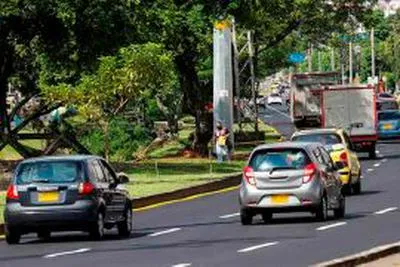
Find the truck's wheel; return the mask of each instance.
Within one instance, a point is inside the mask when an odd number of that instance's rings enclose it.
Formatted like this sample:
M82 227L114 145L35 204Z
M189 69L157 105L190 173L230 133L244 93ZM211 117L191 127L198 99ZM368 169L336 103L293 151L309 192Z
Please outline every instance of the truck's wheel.
M369 151L369 158L371 159L375 159L376 157L376 150L374 145Z

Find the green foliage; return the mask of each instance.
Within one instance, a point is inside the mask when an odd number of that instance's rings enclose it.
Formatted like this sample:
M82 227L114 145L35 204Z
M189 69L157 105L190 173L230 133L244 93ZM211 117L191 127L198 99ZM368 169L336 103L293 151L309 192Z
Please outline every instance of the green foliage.
M130 160L133 159L134 153L141 147L148 145L151 141L153 137L149 130L139 125L134 124L122 118L115 118L110 123L109 137L110 141L110 149L109 153L112 159L120 161ZM83 132L79 138L82 143L94 154L105 156L106 153L104 143L105 142L104 133L102 129L96 126L87 128L87 130Z

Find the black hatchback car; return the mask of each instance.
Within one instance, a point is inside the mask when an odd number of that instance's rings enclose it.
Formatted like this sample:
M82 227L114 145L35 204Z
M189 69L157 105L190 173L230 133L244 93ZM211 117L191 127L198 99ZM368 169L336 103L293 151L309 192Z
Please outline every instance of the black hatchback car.
M105 230L117 226L119 235L126 237L130 235L132 228L132 202L127 191L120 184L129 183L128 177L123 174L116 174L110 166L104 159L94 156L79 155L75 156L42 157L25 160L18 165L7 191L6 198L6 207L4 212L6 241L10 244L19 243L21 235L33 232L37 233L39 238L49 238L52 231L84 231L88 232L93 239L102 239Z

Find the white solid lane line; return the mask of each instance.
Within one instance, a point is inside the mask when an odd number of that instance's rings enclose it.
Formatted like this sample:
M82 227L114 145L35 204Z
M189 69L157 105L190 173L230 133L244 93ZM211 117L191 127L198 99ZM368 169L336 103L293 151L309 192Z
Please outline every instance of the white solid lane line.
M150 237L154 237L166 234L172 233L178 231L182 230L180 229L182 228L173 228L171 229L170 229L158 232L153 233L148 235Z
M188 267L192 265L191 263L182 263L174 265L171 267Z
M226 219L234 217L240 216L240 213L234 213L232 214L228 214L220 216L218 217L221 219Z
M258 249L267 247L276 245L280 242L270 242L268 243L261 244L259 245L253 246L238 250L237 252L240 253L244 253L256 250Z
M347 222L337 222L339 223L329 224L331 225L322 226L316 229L317 231L321 231L337 227L342 226L347 224Z
M84 248L75 250L70 251L66 251L57 253L49 254L42 257L44 258L52 258L61 256L77 254L87 252L91 250L91 248Z
M375 170L371 168L370 168L366 170L369 172L371 172Z
M375 214L379 215L384 214L388 212L394 211L398 209L398 207L391 207L389 208L388 208L378 211L373 214Z
M375 165L374 163L374 167L379 167L380 165L380 163L376 163Z

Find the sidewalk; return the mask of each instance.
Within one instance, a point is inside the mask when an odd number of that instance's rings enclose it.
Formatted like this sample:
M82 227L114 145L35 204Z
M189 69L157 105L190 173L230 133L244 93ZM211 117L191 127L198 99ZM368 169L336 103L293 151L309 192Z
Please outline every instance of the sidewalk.
M396 254L374 261L364 264L358 266L360 267L400 267L400 253Z

